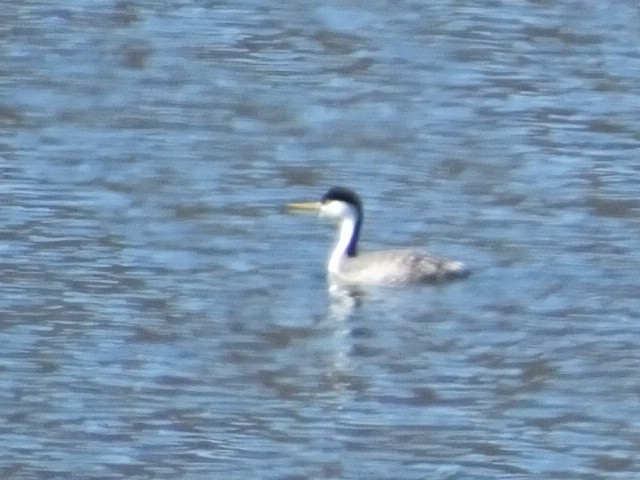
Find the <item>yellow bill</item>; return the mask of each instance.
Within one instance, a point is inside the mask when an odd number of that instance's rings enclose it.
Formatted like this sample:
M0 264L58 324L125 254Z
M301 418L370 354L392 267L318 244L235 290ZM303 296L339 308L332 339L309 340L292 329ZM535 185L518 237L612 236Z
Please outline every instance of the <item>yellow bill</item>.
M291 211L317 211L321 209L322 203L317 201L313 202L309 202L287 203L287 209Z

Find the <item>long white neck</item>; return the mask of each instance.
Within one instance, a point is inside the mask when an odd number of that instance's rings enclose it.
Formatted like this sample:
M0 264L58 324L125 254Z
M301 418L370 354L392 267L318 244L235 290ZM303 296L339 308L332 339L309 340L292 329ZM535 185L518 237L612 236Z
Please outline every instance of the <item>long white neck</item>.
M343 260L347 257L347 250L355 232L356 224L356 220L355 216L350 215L343 218L340 228L338 239L329 260L327 269L329 273L337 273Z

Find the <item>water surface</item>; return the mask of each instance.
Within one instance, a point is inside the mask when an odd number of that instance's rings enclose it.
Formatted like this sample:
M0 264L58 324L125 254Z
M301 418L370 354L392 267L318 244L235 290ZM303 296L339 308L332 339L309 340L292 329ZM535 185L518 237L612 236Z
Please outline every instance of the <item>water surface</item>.
M0 200L2 204L0 328L0 475L14 479L235 478L633 479L638 477L640 338L638 334L640 165L638 158L640 92L639 11L635 2L302 2L60 2L8 0L0 13ZM331 304L323 272L332 229L313 218L287 215L282 206L288 201L317 199L332 185L347 185L361 193L366 211L362 249L412 245L465 261L475 271L469 279L452 285L366 292L352 308Z

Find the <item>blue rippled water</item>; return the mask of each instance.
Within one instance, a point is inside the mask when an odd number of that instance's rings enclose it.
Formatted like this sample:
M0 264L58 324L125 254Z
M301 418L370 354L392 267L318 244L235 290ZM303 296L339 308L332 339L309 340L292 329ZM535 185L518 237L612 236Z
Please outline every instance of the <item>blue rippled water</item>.
M315 2L7 1L0 12L0 262L0 477L9 479L234 478L636 479L638 475L640 337L637 330L640 208L638 6L633 2ZM463 260L474 269L469 280L446 286L367 291L352 304L339 304L328 297L323 267L333 232L316 218L288 215L283 207L288 201L317 199L332 184L356 188L366 204L362 249L412 245Z

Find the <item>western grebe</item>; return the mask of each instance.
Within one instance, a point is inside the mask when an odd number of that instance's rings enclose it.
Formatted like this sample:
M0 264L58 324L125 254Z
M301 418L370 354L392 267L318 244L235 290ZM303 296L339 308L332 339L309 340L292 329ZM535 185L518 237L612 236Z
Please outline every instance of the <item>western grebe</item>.
M320 202L290 203L289 208L296 210L318 210L320 216L338 221L340 225L338 239L328 262L327 269L330 280L345 284L396 285L415 283L438 283L467 276L469 272L463 263L430 255L415 249L387 250L358 254L358 241L363 219L363 208L360 199L356 193L346 188L334 187L324 194Z

